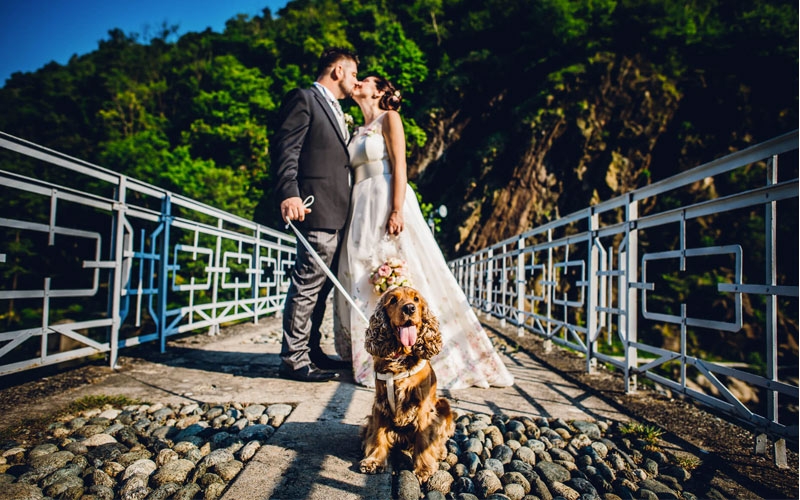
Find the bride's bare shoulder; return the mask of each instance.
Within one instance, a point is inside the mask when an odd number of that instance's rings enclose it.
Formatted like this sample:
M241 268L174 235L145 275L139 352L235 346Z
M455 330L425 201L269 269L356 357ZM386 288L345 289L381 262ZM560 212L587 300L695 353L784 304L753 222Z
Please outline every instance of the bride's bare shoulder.
M382 117L381 116L382 120L384 129L398 128L402 131L402 120L400 114L395 110L386 110Z

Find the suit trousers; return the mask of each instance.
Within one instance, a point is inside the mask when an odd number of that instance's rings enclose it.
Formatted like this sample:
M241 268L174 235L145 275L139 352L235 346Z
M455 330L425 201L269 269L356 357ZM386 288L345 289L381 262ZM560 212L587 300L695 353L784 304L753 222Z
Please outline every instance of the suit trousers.
M321 353L320 342L321 338L320 329L324 316L327 296L330 294L333 284L316 262L308 250L298 241L297 254L283 311L283 329L281 355L282 361L295 371L311 363L310 352ZM340 252L343 230L310 230L303 231L303 235L325 263L335 274Z

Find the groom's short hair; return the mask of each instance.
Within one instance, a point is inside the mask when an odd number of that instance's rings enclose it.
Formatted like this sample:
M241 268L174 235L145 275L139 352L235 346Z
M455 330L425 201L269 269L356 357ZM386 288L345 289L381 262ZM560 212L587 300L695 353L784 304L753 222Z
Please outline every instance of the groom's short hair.
M356 53L347 49L338 47L332 47L324 50L319 59L317 71L317 77L321 76L340 60L345 59L352 60L357 66L360 62Z

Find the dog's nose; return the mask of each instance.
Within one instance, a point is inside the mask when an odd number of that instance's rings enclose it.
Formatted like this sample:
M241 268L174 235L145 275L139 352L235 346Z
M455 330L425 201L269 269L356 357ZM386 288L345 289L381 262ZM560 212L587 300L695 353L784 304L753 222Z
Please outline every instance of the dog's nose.
M410 304L406 304L402 307L402 311L406 314L410 315L415 313L416 311L416 306L412 303L408 303Z

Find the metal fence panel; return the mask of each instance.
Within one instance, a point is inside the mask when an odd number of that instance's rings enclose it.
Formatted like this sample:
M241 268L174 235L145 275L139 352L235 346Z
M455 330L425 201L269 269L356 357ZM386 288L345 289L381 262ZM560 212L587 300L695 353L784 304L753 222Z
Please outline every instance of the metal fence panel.
M221 324L248 319L252 320L281 311L288 284L288 274L296 254L294 237L164 190L10 136L0 132L0 150L5 167L30 163L30 170L57 172L72 186L60 185L5 169L0 171L5 206L0 219L5 241L0 242L0 269L3 279L0 289L0 310L9 311L0 332L0 375L98 354L108 356L112 366L116 363L119 349L158 340L162 351L169 336L200 329L216 334ZM49 255L69 269L40 269L41 255Z
M796 335L798 285L797 210L798 190L797 165L798 134L797 130L545 224L449 263L473 305L485 312L541 337L584 354L588 372L599 362L622 373L627 391L635 391L639 376L726 413L777 439L776 450L783 446L783 438L798 438L797 412L798 390L796 373L797 354L782 347L780 336ZM761 367L716 356L708 360L696 352L695 340L714 335L723 340L755 329L748 321L762 323L763 341L755 359L764 360ZM693 184L753 170L765 173L766 183L697 202L674 204ZM669 297L671 280L690 280L704 272L719 281L703 284L703 293L719 295L724 308L723 318L697 307L691 297ZM746 227L759 217L763 213L763 227L751 231L753 241L713 241L725 237L727 227L706 228L706 224L731 224ZM744 404L735 393L734 387L744 383L766 399ZM664 345L651 333L656 329L676 329L675 341ZM778 178L778 159L788 159L788 178ZM794 234L780 233L778 222L788 222ZM777 248L788 246L780 263ZM779 366L780 354L790 359ZM789 272L776 273L780 264ZM787 321L779 322L779 312Z

